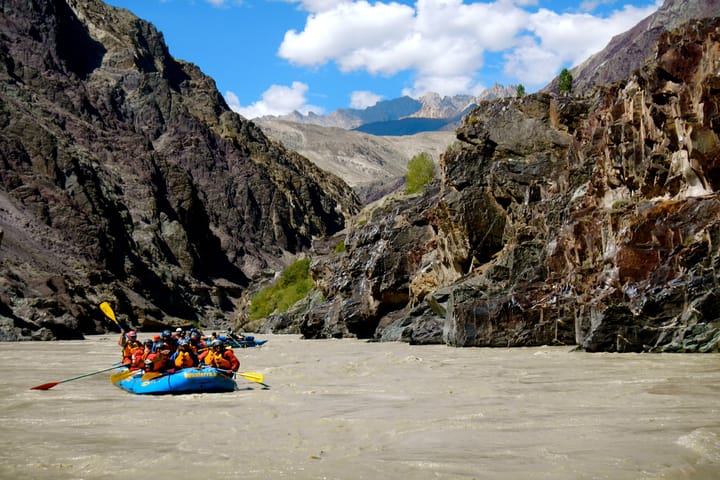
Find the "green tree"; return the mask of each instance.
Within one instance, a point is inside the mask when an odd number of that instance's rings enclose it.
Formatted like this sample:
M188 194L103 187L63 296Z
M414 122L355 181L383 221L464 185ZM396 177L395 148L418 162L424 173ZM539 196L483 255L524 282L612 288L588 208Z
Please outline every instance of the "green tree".
M526 92L523 84L518 84L516 90L516 95L518 98L524 96Z
M406 178L405 192L411 194L423 191L427 183L434 178L435 172L435 166L434 162L429 154L423 152L416 155L408 162Z
M302 259L295 262L284 270L276 283L271 286L260 291L251 297L249 319L254 320L267 317L275 311L284 312L288 310L292 305L306 296L312 289L314 284L309 271L310 259Z
M558 86L560 93L567 94L571 93L573 79L572 74L565 67L560 73L558 80Z

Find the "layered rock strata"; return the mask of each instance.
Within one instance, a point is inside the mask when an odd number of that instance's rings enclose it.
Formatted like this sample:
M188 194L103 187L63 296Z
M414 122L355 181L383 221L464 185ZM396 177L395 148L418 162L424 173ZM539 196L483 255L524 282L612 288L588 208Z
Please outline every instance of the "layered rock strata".
M692 22L659 38L656 59L625 81L596 91L591 98L574 98L543 94L483 103L465 118L454 145L442 158L441 182L422 197L388 201L357 221L343 238L346 253L320 256L312 267L325 301L295 312L295 325L307 338L353 335L377 339L468 346L522 346L552 344L578 345L589 351L717 351L720 338L718 274L720 231L719 164L720 160L720 19Z

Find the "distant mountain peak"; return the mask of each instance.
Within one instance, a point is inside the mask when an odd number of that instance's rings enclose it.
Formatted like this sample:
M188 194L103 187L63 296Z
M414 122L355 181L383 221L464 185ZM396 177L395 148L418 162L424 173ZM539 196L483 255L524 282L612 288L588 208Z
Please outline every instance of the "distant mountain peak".
M428 92L416 99L408 96L379 101L375 105L362 109L338 109L326 115L319 115L312 113L306 115L296 112L280 116L264 116L254 120L259 123L278 120L283 120L299 123L341 128L349 130L355 129L374 134L374 126L381 124L382 135L403 135L417 133L423 131L433 131L453 129L461 116L481 101L515 95L516 90L514 86L506 87L497 84L477 96L466 94L443 96L434 92ZM396 129L395 122L399 122ZM417 119L410 121L404 120Z

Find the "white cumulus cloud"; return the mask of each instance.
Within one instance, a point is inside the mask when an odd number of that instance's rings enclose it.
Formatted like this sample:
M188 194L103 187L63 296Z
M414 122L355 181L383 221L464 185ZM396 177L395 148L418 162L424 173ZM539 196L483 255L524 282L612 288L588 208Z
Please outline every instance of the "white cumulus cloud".
M351 93L350 108L361 109L373 106L382 99L382 96L373 93L368 91L355 91Z
M232 110L240 114L246 118L251 119L267 115L281 115L296 111L306 114L312 111L317 114L324 113L322 108L307 104L306 94L308 90L308 86L301 82L295 81L291 86L273 85L264 92L260 100L246 107L241 105L236 94L230 91L225 93L225 99Z
M529 14L513 2L505 0L489 3L464 4L461 0L418 0L414 7L397 3L371 3L362 0L335 3L315 11L305 2L303 6L311 10L302 32L292 30L287 32L278 52L279 56L296 65L311 67L333 61L345 72L363 70L373 74L392 75L405 70L414 70L416 82L412 90L422 95L423 85L432 85L437 93L444 94L466 93L473 89L475 72L483 66L483 56L486 50L498 51L514 44L518 33L528 22Z
M412 23L413 11L411 7L394 3L389 4L377 3L372 5L363 0L358 2L343 2L335 5L332 9L309 15L306 22L305 29L301 32L291 30L286 33L278 53L282 57L297 65L308 66L323 64L330 60L342 61L348 54L365 50L375 50L401 42L407 25Z
M565 64L576 65L604 48L612 37L628 30L657 9L661 1L646 8L627 6L606 18L594 16L587 13L579 14L559 14L546 9L542 9L530 16L527 33L517 47L508 50L505 56L507 62L505 66L505 73L531 85L542 86L551 80Z
M279 56L298 66L316 67L333 61L343 71L365 71L372 74L393 75L404 70L413 72L414 86L406 90L417 95L430 91L442 94L471 93L480 86L476 78L483 65L487 52L502 53L505 60L504 71L518 82L537 87L545 86L565 64L575 65L603 48L613 36L630 28L659 7L662 0L643 8L628 6L618 9L609 17L594 16L588 13L557 13L544 8L528 9L544 2L535 0L505 0L466 2L462 0L419 0L412 6L391 2L369 2L365 0L300 0L301 7L309 13L302 31L291 30L286 33L278 51ZM609 0L587 0L584 7L590 7Z

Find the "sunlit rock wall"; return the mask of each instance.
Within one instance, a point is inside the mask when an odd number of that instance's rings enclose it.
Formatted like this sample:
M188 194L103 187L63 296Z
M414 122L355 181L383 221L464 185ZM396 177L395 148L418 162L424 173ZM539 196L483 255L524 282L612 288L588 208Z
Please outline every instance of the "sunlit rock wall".
M348 250L317 257L312 268L325 305L297 315L300 331L310 338L351 335L417 343L445 343L456 346L520 346L549 344L578 345L590 351L714 351L720 339L718 316L718 196L720 148L718 20L693 23L661 38L655 60L624 82L600 89L584 99L542 94L483 103L463 119L455 144L442 156L439 188L433 187L422 197L391 200L356 221L343 238Z

